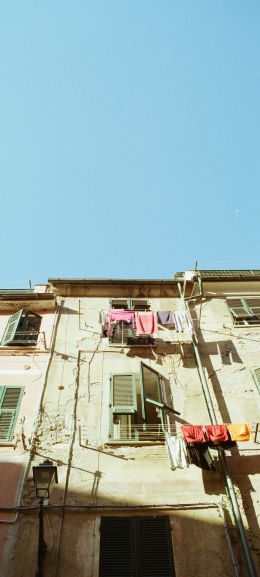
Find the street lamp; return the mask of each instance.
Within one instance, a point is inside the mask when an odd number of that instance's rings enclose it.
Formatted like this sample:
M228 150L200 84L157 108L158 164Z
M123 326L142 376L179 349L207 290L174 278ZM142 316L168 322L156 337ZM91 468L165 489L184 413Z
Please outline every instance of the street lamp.
M49 460L45 460L44 462L37 466L33 467L33 478L36 488L36 496L40 499L39 518L39 529L38 552L38 569L36 577L43 577L43 562L44 558L47 548L44 538L43 510L43 502L45 499L49 499L50 493L54 482L58 483L57 467L53 465L53 462Z

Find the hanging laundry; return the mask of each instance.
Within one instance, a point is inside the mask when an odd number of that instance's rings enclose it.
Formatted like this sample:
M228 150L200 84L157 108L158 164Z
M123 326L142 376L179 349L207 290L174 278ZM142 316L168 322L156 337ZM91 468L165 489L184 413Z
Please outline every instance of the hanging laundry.
M108 311L108 328L110 329L112 324L122 321L130 323L134 323L133 324L134 327L135 316L135 312L133 311L128 311L116 309L112 309Z
M157 332L157 314L158 313L149 311L150 312L136 311L135 314L136 334L139 335L152 335Z
M228 431L226 425L222 424L220 425L206 425L205 428L207 436L209 441L216 443L225 442L225 441L229 441L229 436Z
M194 426L192 425L185 425L181 427L182 433L187 444L188 443L205 443L207 440L204 436L203 426L201 425Z
M230 435L232 441L249 441L250 439L250 428L248 424L244 423L242 424L228 424L226 425Z
M108 324L108 310L101 310L100 313L100 319L99 319L102 326L103 327Z
M168 452L171 468L173 471L177 468L185 468L189 466L189 462L187 456L187 450L186 445L184 441L181 437L172 436L166 432L165 437L166 448Z
M187 456L190 463L195 465L205 470L209 470L214 471L216 470L213 463L213 459L211 454L208 448L202 445L194 447L188 444L187 449Z
M177 332L181 332L185 331L192 332L192 324L190 320L190 318L188 314L185 310L176 310L173 314Z
M169 325L174 324L173 312L171 311L158 311L157 313L157 317L158 323L160 323L162 325Z

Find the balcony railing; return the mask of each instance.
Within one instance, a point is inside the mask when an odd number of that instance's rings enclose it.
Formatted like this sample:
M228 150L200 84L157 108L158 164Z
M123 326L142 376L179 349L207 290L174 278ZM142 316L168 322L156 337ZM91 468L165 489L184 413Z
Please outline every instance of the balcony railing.
M113 423L111 431L109 436L111 441L126 442L137 442L141 441L145 442L154 441L152 442L158 441L163 442L165 439L165 433L176 434L176 429L174 425L151 424L136 425L132 423L128 425L122 425L119 423Z
M18 346L18 347L22 346L35 347L42 349L47 349L45 331L31 330L29 331L16 331L16 332L12 340L7 344L1 346L10 347L14 347Z

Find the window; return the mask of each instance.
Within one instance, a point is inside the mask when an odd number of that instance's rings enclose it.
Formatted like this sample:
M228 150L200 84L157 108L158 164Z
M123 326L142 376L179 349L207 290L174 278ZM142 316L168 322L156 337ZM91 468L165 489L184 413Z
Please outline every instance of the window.
M0 386L0 442L3 443L12 442L13 433L16 422L23 393L23 387L12 387Z
M235 325L239 326L260 324L260 298L228 298L227 301L228 306L233 318Z
M31 311L24 311L21 309L10 317L5 330L2 340L1 345L4 346L35 346L37 342L41 320L40 316L30 312Z
M131 346L135 345L140 346L140 345L145 346L151 346L155 344L154 338L150 336L135 336L133 328L131 323L120 321L114 326L112 334L109 335L109 343L114 344L125 346Z
M99 577L175 577L175 573L171 537L169 517L164 516L156 517L102 517L100 529L100 568Z
M144 311L150 310L150 303L148 300L144 299L132 299L128 298L130 299L114 299L110 300L110 306L113 310L114 309L135 310Z
M124 346L150 346L155 345L155 339L151 336L135 336L133 328L131 323L123 321L120 321L113 327L112 331L109 335L104 327L103 332L104 336L109 336L109 343ZM140 311L150 311L150 304L148 300L144 299L110 299L110 308L113 309L133 310Z
M260 395L260 368L256 368L258 369L252 370L253 377L257 388L257 389Z
M164 440L165 420L164 409L170 409L163 403L161 378L158 372L141 362L140 374L116 374L111 377L110 404L110 440L115 441L120 440L120 442L135 441Z

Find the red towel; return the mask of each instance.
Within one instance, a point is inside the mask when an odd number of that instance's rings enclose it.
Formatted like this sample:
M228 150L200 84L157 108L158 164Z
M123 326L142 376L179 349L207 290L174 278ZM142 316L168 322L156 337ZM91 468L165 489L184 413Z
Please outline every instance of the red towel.
M206 425L205 428L207 434L210 442L224 442L229 440L228 431L226 425L222 424L223 425Z
M135 314L136 330L137 335L152 335L157 332L157 313L151 312L152 311L148 312L136 312Z
M202 425L193 426L191 425L185 425L181 427L184 438L187 443L202 443L206 441L205 437L204 439L204 434Z

